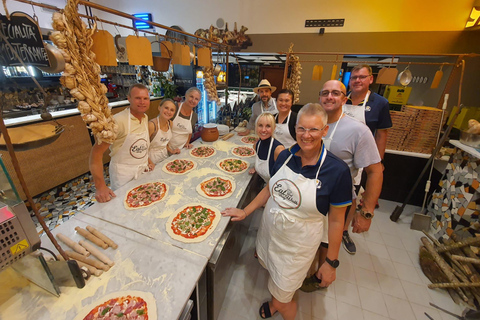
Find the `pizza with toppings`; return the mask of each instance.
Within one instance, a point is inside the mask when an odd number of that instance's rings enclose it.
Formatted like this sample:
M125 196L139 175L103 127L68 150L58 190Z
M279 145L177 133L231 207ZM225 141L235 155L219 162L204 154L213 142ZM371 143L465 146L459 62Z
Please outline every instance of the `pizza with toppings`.
M258 137L252 136L246 136L241 139L241 140L243 143L250 144L255 144L258 139L256 138Z
M168 191L168 187L165 183L161 182L150 182L138 186L128 191L124 201L125 209L131 210L148 207L160 201L164 198Z
M218 209L202 204L190 204L181 208L171 215L166 224L166 228L167 232L172 238L181 242L191 243L192 242L200 242L207 238L215 229L221 217L220 211Z
M213 156L216 152L216 151L213 147L207 146L199 146L201 147L197 147L191 150L190 153L193 157L200 158L205 158Z
M198 193L203 196L210 199L222 199L230 197L233 193L235 189L235 183L232 178L229 178L220 176L216 176L211 178L208 178L201 182L196 188Z
M255 156L256 153L254 149L250 147L236 147L232 149L232 153L237 156L244 157L250 157Z
M217 167L226 172L233 174L239 174L244 172L248 169L249 165L248 163L243 160L235 158L229 158L221 160L217 163Z
M152 294L148 292L132 291L126 291L124 292L117 292L109 294L96 302L82 309L81 313L78 313L74 320L95 320L99 319L104 320L109 320L113 319L117 320L122 319L151 320L157 320L157 314L155 299Z
M165 164L162 169L165 172L170 174L181 175L186 173L192 170L196 167L196 163L194 161L185 159L175 159L177 160L170 161Z

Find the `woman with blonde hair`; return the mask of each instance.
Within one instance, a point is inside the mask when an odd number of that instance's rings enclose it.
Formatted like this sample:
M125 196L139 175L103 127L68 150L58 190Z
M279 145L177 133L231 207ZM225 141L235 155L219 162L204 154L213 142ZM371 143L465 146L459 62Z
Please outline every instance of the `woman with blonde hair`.
M179 153L180 149L172 150L168 145L168 144L172 136L172 123L171 119L175 113L176 107L172 99L163 99L159 105L158 109L160 114L155 118L149 121L148 125L150 141L150 145L148 154L151 161L155 164L167 158L170 154Z

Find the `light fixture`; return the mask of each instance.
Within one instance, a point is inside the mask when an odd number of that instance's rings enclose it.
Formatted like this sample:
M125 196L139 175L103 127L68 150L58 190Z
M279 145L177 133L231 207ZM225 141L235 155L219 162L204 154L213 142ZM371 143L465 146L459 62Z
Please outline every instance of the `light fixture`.
M133 23L134 28L139 29L154 29L154 27L150 24L147 22L152 22L152 14L150 13L140 13L136 14L133 14L134 17L139 18L145 20L145 22L137 20L134 20Z
M467 20L465 27L465 29L474 27L478 27L480 24L480 0L476 0L473 5L468 19Z

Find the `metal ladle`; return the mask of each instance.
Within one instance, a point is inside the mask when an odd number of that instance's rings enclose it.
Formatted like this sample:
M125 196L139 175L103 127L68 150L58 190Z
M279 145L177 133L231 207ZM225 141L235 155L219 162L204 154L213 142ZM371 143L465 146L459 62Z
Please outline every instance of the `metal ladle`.
M412 81L413 77L411 71L409 70L409 66L407 66L398 76L398 80L402 86L408 86L408 84Z

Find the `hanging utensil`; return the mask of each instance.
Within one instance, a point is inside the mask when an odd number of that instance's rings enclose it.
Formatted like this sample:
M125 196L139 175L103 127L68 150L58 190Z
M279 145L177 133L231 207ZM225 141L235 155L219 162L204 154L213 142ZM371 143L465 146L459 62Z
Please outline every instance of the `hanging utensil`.
M332 69L331 80L336 80L337 76L337 71L338 67L337 64L334 64Z
M408 86L408 84L412 81L413 77L411 71L409 70L409 66L407 66L398 76L398 80L402 86Z
M137 35L129 35L126 39L126 46L128 57L128 61L129 65L147 65L152 66L153 64L152 51L150 41L145 37L140 37Z
M59 49L58 49L54 46L48 43L44 42L45 49L50 63L50 67L37 67L41 70L48 73L59 73L63 71L65 67L65 60L62 54Z
M322 77L323 70L323 66L319 65L315 65L313 69L312 78L313 81L320 81Z
M113 36L106 30L98 30L92 35L93 44L91 49L95 54L95 62L103 66L117 66L117 57L115 49L115 45Z
M443 65L441 65L439 70L436 72L430 88L433 89L437 88L438 87L443 76L443 70L442 72Z

